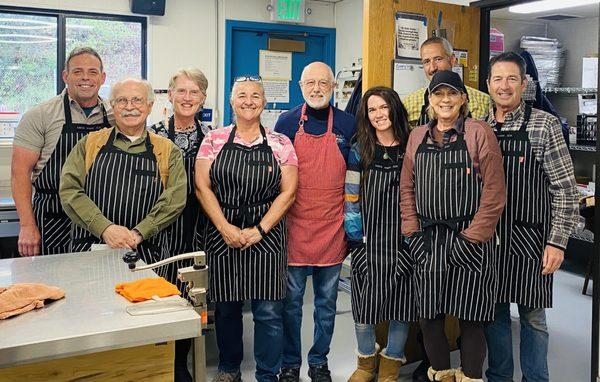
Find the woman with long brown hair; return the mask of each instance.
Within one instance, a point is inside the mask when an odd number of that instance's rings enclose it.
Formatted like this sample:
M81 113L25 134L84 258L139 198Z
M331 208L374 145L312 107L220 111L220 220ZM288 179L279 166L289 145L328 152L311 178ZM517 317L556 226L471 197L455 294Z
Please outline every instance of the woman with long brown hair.
M412 264L400 234L400 214L399 183L401 167L409 132L406 110L395 91L386 87L375 87L367 91L362 99L357 117L357 133L350 151L345 186L345 227L352 258L352 307L358 346L357 370L350 376L350 381L372 381L378 373L377 381L396 381L402 364L406 362L404 348L408 334L409 322L416 320L412 283ZM375 324L390 320L387 346L380 354L375 339ZM377 356L381 357L378 369Z

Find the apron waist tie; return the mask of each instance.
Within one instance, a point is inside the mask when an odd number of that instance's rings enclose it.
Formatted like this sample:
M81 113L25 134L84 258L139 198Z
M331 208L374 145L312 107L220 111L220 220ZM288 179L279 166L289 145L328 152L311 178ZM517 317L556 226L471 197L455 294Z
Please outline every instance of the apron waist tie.
M421 224L421 228L424 235L424 245L427 252L431 252L431 245L433 237L433 228L436 226L444 226L457 234L459 233L459 223L472 220L474 216L474 214L462 216L450 219L443 220L433 219L417 214L417 216Z
M259 207L271 203L276 199L277 195L273 195L269 197L252 204L246 204L239 206L229 204L225 203L220 203L221 207L224 208L238 210L238 212L234 218L232 223L239 227L252 227L259 223L259 219L255 218L251 211L252 208Z

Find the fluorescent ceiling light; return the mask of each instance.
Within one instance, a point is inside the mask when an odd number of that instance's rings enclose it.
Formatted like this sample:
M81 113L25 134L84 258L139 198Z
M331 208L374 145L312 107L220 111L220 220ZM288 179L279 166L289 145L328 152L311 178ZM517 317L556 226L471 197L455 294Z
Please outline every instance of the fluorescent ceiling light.
M543 0L541 1L536 1L524 4L517 5L509 7L509 12L514 13L528 14L531 13L538 13L547 11L563 9L586 5L599 4L600 0Z

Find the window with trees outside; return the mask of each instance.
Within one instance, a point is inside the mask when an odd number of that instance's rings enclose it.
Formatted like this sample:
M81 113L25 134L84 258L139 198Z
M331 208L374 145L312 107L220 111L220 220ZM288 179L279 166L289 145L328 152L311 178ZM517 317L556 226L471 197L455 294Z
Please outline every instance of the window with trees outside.
M64 60L72 49L82 46L89 46L97 50L102 58L107 79L100 91L100 97L108 97L111 83L126 77L146 77L146 19L142 17L87 14L10 8L6 9L0 7L0 141L12 141L14 130L23 113L33 106L58 94L65 88L60 74L64 68Z

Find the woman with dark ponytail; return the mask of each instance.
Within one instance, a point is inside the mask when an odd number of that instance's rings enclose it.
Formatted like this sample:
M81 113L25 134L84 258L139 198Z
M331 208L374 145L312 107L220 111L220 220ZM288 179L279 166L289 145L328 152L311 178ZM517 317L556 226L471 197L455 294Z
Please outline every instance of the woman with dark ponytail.
M401 223L399 182L404 154L409 132L406 110L395 91L387 87L375 87L368 90L362 98L357 116L357 131L349 155L345 189L345 227L352 260L352 307L358 346L357 369L350 378L351 382L374 381L377 374L377 381L397 381L400 367L405 363L404 348L408 336L409 322L417 320L412 279L413 269L409 254L400 234ZM390 321L387 347L380 352L375 340L375 325L385 321Z

